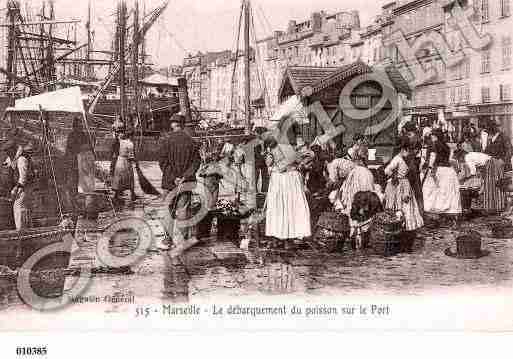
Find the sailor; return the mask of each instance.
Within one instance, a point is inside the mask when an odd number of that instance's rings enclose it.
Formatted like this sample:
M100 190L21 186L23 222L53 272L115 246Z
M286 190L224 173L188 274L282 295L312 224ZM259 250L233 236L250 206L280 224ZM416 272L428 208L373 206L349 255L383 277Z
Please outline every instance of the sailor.
M26 229L30 227L30 217L32 193L31 192L30 184L33 171L30 157L25 152L22 146L18 145L15 141L10 140L2 146L2 151L8 156L3 165L11 167L14 171L16 179L15 185L11 190L11 197L13 201L13 210L16 229L19 231Z

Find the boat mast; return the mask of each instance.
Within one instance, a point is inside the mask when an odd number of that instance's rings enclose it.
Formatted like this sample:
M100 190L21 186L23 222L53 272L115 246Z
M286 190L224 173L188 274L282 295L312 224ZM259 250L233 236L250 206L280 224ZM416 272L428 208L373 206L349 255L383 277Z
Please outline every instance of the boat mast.
M7 76L8 84L7 88L10 94L11 106L14 102L14 93L12 92L16 83L15 76L17 75L16 60L16 26L15 28L16 19L19 9L15 1L9 0L7 5L7 15L9 23L8 34L8 45L7 68L8 72L14 75L13 77Z
M48 77L48 82L51 83L56 80L56 72L54 58L54 51L53 34L52 36L53 30L53 25L52 22L49 26L48 36L47 55ZM54 21L55 19L54 4L54 0L49 0L50 12L50 21ZM55 89L55 85L48 85L48 90L51 91Z
M126 3L122 0L119 5L118 12L118 23L119 29L118 33L119 37L118 44L118 54L120 66L119 74L120 96L120 100L121 104L120 113L122 121L124 121L126 126L126 104L125 81L125 50L126 28Z
M86 59L86 76L87 80L91 80L93 77L91 65L89 64L91 51L92 51L92 47L91 26L91 1L89 1L88 4L88 14L86 26L87 34L87 38Z
M245 0L244 9L244 13L245 25L244 32L245 54L245 122L246 132L250 132L251 128L251 117L250 94L250 0Z
M132 77L133 85L132 83L134 93L133 94L134 98L133 105L135 108L135 113L139 120L139 88L138 84L139 78L139 47L140 43L139 32L139 7L138 0L135 1L134 16L133 34L132 61Z

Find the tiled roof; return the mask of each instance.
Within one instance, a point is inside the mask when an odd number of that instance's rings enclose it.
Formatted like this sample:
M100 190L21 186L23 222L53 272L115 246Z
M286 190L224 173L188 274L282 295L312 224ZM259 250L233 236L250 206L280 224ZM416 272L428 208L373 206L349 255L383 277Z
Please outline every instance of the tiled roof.
M302 66L296 66L287 68L285 74L289 79L294 90L298 95L304 87L313 85L324 78L336 72L340 68L336 67L324 67Z
M295 94L303 95L302 90L306 87L311 87L308 97L325 89L340 81L354 77L363 74L373 72L373 69L361 61L359 61L339 67L324 67L294 66L286 69L279 93L279 98L283 98L283 90L286 82L289 81L293 89ZM398 92L411 96L411 90L406 81L394 65L388 64L384 69L393 85ZM376 66L375 70L379 69Z
M362 62L358 61L338 68L336 70L313 85L313 93L316 93L342 80L359 75L365 73L372 72L371 68Z

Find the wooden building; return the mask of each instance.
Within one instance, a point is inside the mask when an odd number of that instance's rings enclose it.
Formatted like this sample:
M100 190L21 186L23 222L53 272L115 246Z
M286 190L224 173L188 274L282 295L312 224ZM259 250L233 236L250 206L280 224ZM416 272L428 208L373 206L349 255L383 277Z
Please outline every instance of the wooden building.
M308 118L300 124L292 127L292 131L299 132L308 142L325 133L313 108L319 108L319 102L335 127L343 129L340 135L333 139L339 144L350 145L355 134L364 134L372 147L379 149L393 146L397 139L397 124L401 117L402 101L401 96L411 97L411 91L407 83L401 75L393 65L389 65L378 68L372 68L362 62L358 61L341 67L318 67L300 66L290 67L285 71L278 94L280 103L295 95L299 96L305 108L305 113ZM399 116L390 116L393 110L398 111ZM391 99L387 100L383 94L388 94ZM354 115L356 109L359 115Z

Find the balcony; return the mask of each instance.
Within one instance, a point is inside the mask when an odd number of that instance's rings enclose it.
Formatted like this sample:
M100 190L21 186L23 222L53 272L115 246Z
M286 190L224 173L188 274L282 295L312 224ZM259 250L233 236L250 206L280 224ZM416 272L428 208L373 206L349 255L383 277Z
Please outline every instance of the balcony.
M309 30L308 31L285 34L278 37L278 44L282 45L288 43L302 40L313 35L313 31Z

